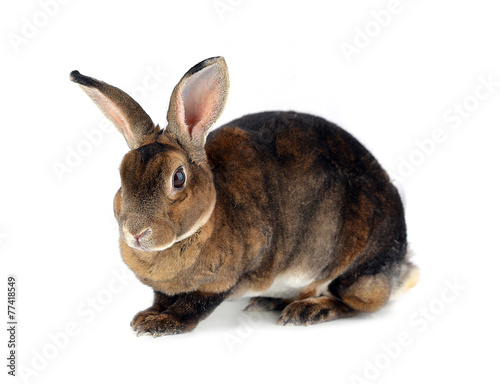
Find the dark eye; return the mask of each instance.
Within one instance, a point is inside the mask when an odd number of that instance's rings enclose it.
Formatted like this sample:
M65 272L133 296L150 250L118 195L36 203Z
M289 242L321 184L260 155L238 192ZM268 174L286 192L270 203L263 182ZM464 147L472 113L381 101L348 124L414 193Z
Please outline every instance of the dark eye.
M182 167L179 167L175 172L173 178L173 186L178 189L183 187L186 179L184 171Z

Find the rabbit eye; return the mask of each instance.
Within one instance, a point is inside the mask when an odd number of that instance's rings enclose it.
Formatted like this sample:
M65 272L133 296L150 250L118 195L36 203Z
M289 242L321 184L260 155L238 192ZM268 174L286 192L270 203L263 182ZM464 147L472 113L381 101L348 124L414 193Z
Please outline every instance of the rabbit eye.
M186 179L184 171L182 167L180 167L174 172L173 181L173 186L178 189L183 187L185 183Z

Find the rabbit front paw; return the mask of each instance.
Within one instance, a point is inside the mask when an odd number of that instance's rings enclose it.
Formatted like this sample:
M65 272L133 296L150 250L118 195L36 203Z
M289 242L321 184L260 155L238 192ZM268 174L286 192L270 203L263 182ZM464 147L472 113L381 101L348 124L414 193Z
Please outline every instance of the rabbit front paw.
M137 326L141 323L143 322L143 320L149 316L154 315L161 313L161 309L155 306L153 306L145 310L138 312L134 317L130 323L130 325L134 331L137 330Z
M195 328L196 324L183 323L173 315L166 312L160 313L151 313L148 315L140 315L141 311L137 316L137 323L133 329L137 332L137 336L149 334L154 337L166 335L182 334L190 331Z

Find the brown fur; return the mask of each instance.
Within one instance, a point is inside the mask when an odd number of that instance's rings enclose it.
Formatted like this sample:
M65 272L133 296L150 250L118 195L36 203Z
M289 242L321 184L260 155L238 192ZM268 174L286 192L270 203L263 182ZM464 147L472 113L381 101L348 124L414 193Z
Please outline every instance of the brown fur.
M153 288L155 295L153 306L137 314L130 325L140 334L162 335L189 332L225 299L245 295L256 296L246 310L283 310L278 324L311 324L378 310L396 291L401 291L417 283L415 269L407 259L406 229L403 208L398 193L374 157L353 137L335 125L318 117L290 112L271 112L245 116L207 134L224 108L229 83L226 64L222 58L206 59L188 71L173 91L168 112L168 126L164 131L153 124L141 108L127 94L114 87L74 72L71 79L78 83L126 138L131 150L123 159L120 169L122 184L114 199L115 215L120 225L120 248L123 259L141 281Z
M358 313L358 312L336 299L328 297L323 296L319 297L312 297L295 301L288 305L283 311L277 322L278 325L310 325L319 323L353 316Z

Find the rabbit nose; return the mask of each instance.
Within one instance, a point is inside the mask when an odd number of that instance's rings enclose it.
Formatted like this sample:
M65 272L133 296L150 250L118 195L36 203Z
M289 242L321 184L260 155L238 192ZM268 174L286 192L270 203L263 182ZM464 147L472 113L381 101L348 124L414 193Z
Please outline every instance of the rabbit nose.
M148 227L144 228L143 226L127 225L126 221L121 227L123 239L129 246L133 248L145 250L151 244L149 244L152 240L152 228ZM139 227L141 229L135 229Z
M134 235L135 240L139 243L140 243L140 240L145 237L145 236L150 234L152 230L150 229L152 228L147 228L141 232L137 235Z

